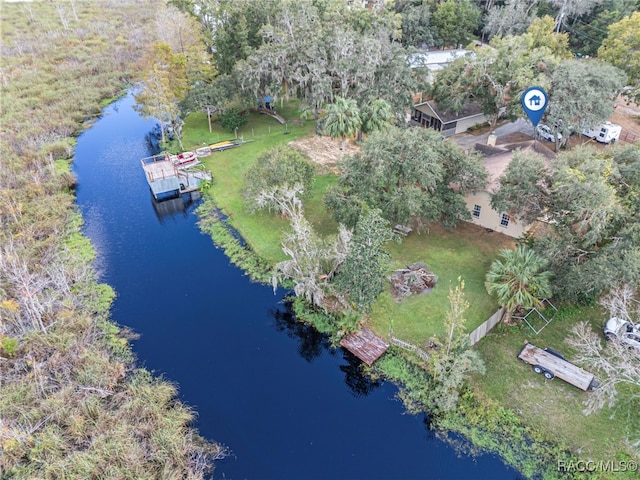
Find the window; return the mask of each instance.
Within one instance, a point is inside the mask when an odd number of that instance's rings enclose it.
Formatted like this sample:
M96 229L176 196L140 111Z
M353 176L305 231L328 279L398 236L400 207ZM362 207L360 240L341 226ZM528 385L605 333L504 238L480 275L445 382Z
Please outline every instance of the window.
M480 217L481 207L480 205L475 204L473 207L472 215L477 218L479 218Z
M500 226L504 227L508 227L510 219L508 215L505 213L504 213L501 215Z

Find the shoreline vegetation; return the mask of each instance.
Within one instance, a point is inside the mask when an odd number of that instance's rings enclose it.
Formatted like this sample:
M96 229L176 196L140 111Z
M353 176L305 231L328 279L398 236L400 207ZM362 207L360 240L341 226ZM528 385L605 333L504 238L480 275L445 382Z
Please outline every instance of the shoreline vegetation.
M110 308L116 294L110 286L101 283L91 264L96 252L82 232L83 221L76 208L71 164L77 136L99 118L103 108L122 96L136 73L133 69L153 39L154 15L161 2L119 0L112 2L36 2L2 3L2 121L0 184L0 436L0 476L10 478L206 478L216 460L225 456L226 448L204 440L191 426L196 413L178 400L177 386L137 366L129 342L135 335L110 320Z
M442 437L447 439L462 453L472 455L487 452L499 455L505 462L521 471L528 478L567 478L555 469L558 461L569 463L578 461L566 445L525 425L513 411L475 393L471 387L465 385L457 409L437 415L432 415L429 390L434 384L420 358L392 345L386 354L371 367L363 366L363 374L375 379L382 378L398 385L400 389L399 396L411 414L426 413L430 418L430 424ZM259 255L251 246L256 237L247 235L246 225L233 221L235 214L221 215L219 208L226 212L227 202L223 206L216 201L215 187L205 193L203 202L196 212L200 218L199 225L225 253L233 264L242 269L253 281L270 284L274 263ZM329 337L332 345L337 346L341 335L339 315L328 313L299 297L290 297L291 307L299 320L311 325ZM209 161L214 170L214 182L227 183L228 179ZM264 221L264 230L271 229L273 225ZM232 155L228 155L226 162L236 162ZM217 166L224 164L224 159L215 159ZM260 230L254 230L253 234L260 237ZM190 131L185 128L185 137L189 137ZM450 437L449 432L463 436ZM233 154L238 155L241 150L235 150ZM286 136L282 142L292 139Z
M109 312L115 293L108 285L101 284L90 264L96 253L82 232L82 219L75 209L71 166L76 137L99 116L103 107L120 96L136 72L132 71L156 37L154 15L163 3L155 0L117 0L113 2L4 3L2 10L2 120L0 184L0 383L0 470L15 478L166 477L201 479L226 452L223 447L204 441L190 425L195 413L177 400L176 386L137 367L128 341L134 335L110 321ZM591 474L557 468L578 461L624 461L632 458L623 438L639 428L638 421L607 409L587 417L581 415L583 393L562 384L544 382L515 360L518 348L532 332L525 327L499 327L476 347L488 366L486 375L474 375L461 391L457 409L431 415L431 423L442 432L460 432L466 440L457 439L461 451L472 453L478 449L495 452L530 478L595 478ZM240 133L255 140L239 149L212 155L206 162L215 177L198 211L200 226L229 257L255 280L268 283L273 265L285 258L279 243L290 224L284 219L263 211L248 214L241 193L244 172L255 162L260 152L294 139L314 134L313 123L292 119L284 128L272 119L252 114ZM387 355L364 373L396 382L409 411L431 411L430 388L436 386L420 361L393 346ZM439 309L419 325L405 320L422 316L423 300L397 303L384 291L368 320L382 336L388 331L390 314L394 311L394 333L420 344L439 334L446 308ZM483 278L495 246L460 261L471 262L471 257L487 257L466 280L466 293L473 296L467 328L482 322L497 306L484 292ZM336 226L321 203L325 190L337 182L334 174L317 175L305 210L321 236L335 231ZM569 318L586 318L596 324L603 314L596 308L561 307L554 321L537 340L562 344L570 328ZM430 264L440 276L452 263L451 249L459 256L463 247L454 238L475 235L460 228L455 236L435 227L429 232L430 248L441 250L442 265ZM201 146L228 135L216 125L213 134L208 131L206 114L194 113L185 119L184 146ZM297 316L336 339L339 321L297 299L292 302ZM411 235L401 246L389 245L395 267L422 260L425 236ZM287 119L297 118L296 105L287 102L278 112ZM446 287L432 291L433 303L446 304ZM597 478L634 478L634 472L607 472ZM443 284L452 284L458 275L452 272ZM514 395L513 382L522 385Z
M535 393L532 402L524 402L518 407L495 399L483 376L477 375L461 389L457 409L436 413L429 391L435 386L426 364L419 357L392 345L387 353L371 367L363 366L363 374L395 382L400 388L400 396L410 413L425 412L438 433L452 442L463 453L474 454L483 451L497 454L528 478L590 478L587 473L559 469L557 465L574 465L585 458L592 459L593 452L576 451L576 445L560 431L551 429L553 420L536 411L533 417L524 417L522 409L535 402L543 402L545 393ZM232 151L215 154L204 161L213 173L213 183L204 193L203 202L196 212L200 218L199 225L227 255L232 263L244 270L254 281L269 283L275 263L285 258L278 247L287 228L287 221L275 214L262 211L251 213L243 202L242 193L244 172L254 164L261 152L280 144L314 134L311 122L301 122L297 129L285 135L275 129L269 118L255 114L249 116L249 123L241 131L253 141ZM498 367L493 361L509 364L511 380L528 382L522 388L530 389L529 369L515 361L517 350L510 356L504 357L504 348L518 348L519 339L533 334L524 327L505 327L501 325L477 347L485 359L492 350L491 342L500 342L493 359L487 362L487 370ZM298 319L313 326L330 337L332 345L338 345L341 333L340 315L327 313L298 297L293 297L290 304ZM322 206L322 193L336 181L334 175L318 174L305 204L310 222L324 234L332 233L336 227ZM213 134L206 131L207 120L201 113L195 113L186 119L184 143L192 146L225 135L219 125L215 124ZM549 327L550 337L565 336L568 329L565 319L575 315L599 315L599 310L590 307L569 309L561 307L557 320L558 328ZM561 385L550 410L563 409L559 397L565 396L567 404L581 415L580 396L583 392L572 391L569 385ZM385 292L366 321L383 338L388 333L388 320L381 322L380 315L390 315L389 310L377 307L386 303ZM427 242L437 243L437 237L442 234L449 243L451 238L434 226L430 232L411 239L407 248L427 249ZM613 441L605 446L617 461L631 460L632 456ZM392 252L394 265L403 260L402 246L391 242L388 249ZM585 424L589 429L612 413L608 411L600 415L586 417ZM280 114L290 121L295 115L295 105L285 104ZM619 473L608 476L605 472L600 478L622 478ZM400 321L394 321L394 331L402 331ZM492 375L491 381L501 385L510 379L495 380ZM419 247L411 246L411 241L419 243ZM493 259L498 254L494 244ZM402 339L412 341L411 336Z

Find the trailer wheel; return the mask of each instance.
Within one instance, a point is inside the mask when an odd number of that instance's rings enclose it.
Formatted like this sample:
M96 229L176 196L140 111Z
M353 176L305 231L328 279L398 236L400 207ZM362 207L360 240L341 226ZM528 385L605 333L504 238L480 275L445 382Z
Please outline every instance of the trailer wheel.
M544 371L539 365L538 367L537 365L533 367L534 372L538 374L544 373L542 372Z
M554 378L554 374L550 372L546 371L544 371L544 375L546 379L552 379Z

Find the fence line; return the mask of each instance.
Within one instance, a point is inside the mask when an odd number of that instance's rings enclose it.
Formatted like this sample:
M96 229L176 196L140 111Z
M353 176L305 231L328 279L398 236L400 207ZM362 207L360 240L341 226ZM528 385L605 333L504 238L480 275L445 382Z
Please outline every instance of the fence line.
M472 346L489 333L489 331L497 325L500 321L503 316L504 312L504 308L499 308L495 313L479 326L472 332L470 334L470 345Z
M425 361L428 361L430 356L429 354L419 347L393 336L390 336L390 343L397 346L415 353L421 358Z

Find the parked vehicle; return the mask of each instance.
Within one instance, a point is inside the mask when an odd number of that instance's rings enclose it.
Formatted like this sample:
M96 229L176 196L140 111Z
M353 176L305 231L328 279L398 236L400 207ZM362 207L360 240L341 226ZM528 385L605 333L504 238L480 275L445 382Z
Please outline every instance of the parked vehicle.
M614 124L610 122L605 122L605 123L593 129L587 129L583 130L582 134L604 144L614 143L620 136L622 128L620 125Z
M611 317L606 323L604 329L605 337L609 340L618 340L624 344L637 349L640 350L640 324L635 324L617 317Z
M536 132L538 136L544 139L555 143L556 139L556 136L549 126L543 124L536 126ZM562 140L562 134L557 133L558 140Z
M549 348L543 350L527 342L518 356L518 358L531 365L535 373L542 374L548 379L552 379L557 377L572 385L584 391L591 389L597 388L598 383L593 374L569 362L558 352Z

